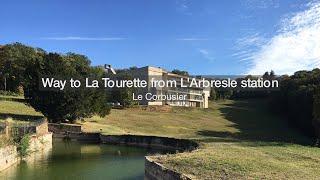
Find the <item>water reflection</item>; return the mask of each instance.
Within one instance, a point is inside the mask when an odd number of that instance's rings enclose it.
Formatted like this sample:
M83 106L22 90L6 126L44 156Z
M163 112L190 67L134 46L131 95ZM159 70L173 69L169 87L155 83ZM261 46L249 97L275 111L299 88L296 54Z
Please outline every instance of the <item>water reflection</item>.
M6 170L0 174L0 179L17 180L49 180L64 179L69 180L74 179L78 179L82 180L91 179L97 180L102 179L143 179L144 173L144 156L152 151L142 148L123 146L119 146L95 144L83 144L76 142L62 142L56 141L52 148L48 148L38 152L31 156L25 161Z

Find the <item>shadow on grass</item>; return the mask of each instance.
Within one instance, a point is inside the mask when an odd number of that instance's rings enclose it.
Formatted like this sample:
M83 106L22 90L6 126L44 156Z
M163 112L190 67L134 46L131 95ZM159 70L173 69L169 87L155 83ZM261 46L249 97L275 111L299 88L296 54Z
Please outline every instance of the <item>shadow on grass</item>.
M222 131L202 130L197 132L197 134L215 141L209 137L216 138L221 138L230 141L234 140L235 141L242 140L240 141L263 142L276 142L280 144L290 143L294 143L306 145L312 144L312 139L304 136L299 132L294 129L290 128L286 121L275 114L271 113L269 110L267 99L252 99L248 100L239 100L229 104L223 105L219 110L226 119L234 124L230 125L239 131L234 133L226 131ZM257 143L257 145L261 145L264 143Z
M22 115L18 114L6 113L0 113L0 119L4 119L11 118L14 120L29 121L35 121L40 119L44 117L40 115Z

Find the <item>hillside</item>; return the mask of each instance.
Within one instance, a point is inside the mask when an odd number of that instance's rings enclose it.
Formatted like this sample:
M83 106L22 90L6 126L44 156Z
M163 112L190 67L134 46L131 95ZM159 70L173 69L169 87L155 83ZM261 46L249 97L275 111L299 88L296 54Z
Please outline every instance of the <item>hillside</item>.
M289 128L284 120L268 112L268 103L264 100L251 100L233 101L229 100L211 103L209 109L183 108L176 107L154 108L134 108L122 110L113 109L110 115L104 118L94 117L85 119L85 122L78 122L83 125L83 129L88 132L101 132L105 134L135 134L165 136L193 139L201 144L199 149L190 153L189 152L170 155L165 155L154 157L160 162L167 166L194 177L201 179L215 178L222 179L228 178L235 179L310 179L314 179L320 176L320 149L315 147L309 146L312 142L298 132ZM4 101L0 101L0 115L13 116L15 120L23 120L26 118L41 116L36 111L20 102Z

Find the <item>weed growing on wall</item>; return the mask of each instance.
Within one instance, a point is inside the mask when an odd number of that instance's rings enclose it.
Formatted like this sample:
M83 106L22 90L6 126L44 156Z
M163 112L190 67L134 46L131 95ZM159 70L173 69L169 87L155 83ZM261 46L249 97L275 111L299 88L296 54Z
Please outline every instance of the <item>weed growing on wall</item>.
M29 141L30 143L30 136L31 135L27 134L25 135L24 135L18 143L18 152L20 157L24 157L28 155L28 151L30 146Z

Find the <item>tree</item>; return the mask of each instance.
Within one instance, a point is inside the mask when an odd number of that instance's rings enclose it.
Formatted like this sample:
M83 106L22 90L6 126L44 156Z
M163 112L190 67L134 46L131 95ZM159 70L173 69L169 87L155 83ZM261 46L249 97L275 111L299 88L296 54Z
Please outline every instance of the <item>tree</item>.
M9 91L17 92L19 86L23 86L28 80L28 76L25 76L26 68L33 66L37 59L41 58L43 53L46 53L41 49L39 49L26 46L20 43L16 43L12 44L8 44L0 48L0 87L3 91L5 89Z
M56 90L41 89L40 86L41 78L50 77L68 80L71 78L77 79L83 82L86 77L95 78L101 78L104 70L90 67L90 62L86 56L70 53L66 55L62 55L55 53L50 53L48 54L44 54L42 59L38 59L35 64L35 67L26 71L26 75L33 81L28 81L25 86L25 97L28 103L36 110L42 112L47 117L50 122L62 122L67 120L73 122L78 119L89 117L95 114L102 116L104 116L110 112L110 108L108 104L108 97L106 91L102 88L86 88L82 86L76 89L68 88L62 91Z
M272 104L274 108L279 109L282 114L288 117L288 121L291 125L296 127L307 135L314 137L316 136L319 129L319 103L318 105L319 99L318 90L320 87L320 69L315 69L311 71L299 71L295 72L293 76L283 76L278 78L280 82L280 91L277 93L272 93Z
M135 88L131 87L132 88L126 87L122 87L124 88L113 88L111 91L112 101L114 102L118 102L124 107L129 107L134 104L133 97L132 98L133 93L135 90ZM112 78L114 78L120 80L129 80L133 79L131 75L126 71L121 71L123 72L119 73Z
M314 98L313 111L313 117L314 117L313 121L313 125L315 129L316 135L318 139L318 145L320 145L319 138L320 140L320 87L318 87L315 92Z
M174 69L173 71L172 69L172 73L184 76L189 76L189 73L187 71L177 70L179 69Z
M212 100L216 100L217 98L217 94L215 88L211 88L210 91L210 95L209 99Z

